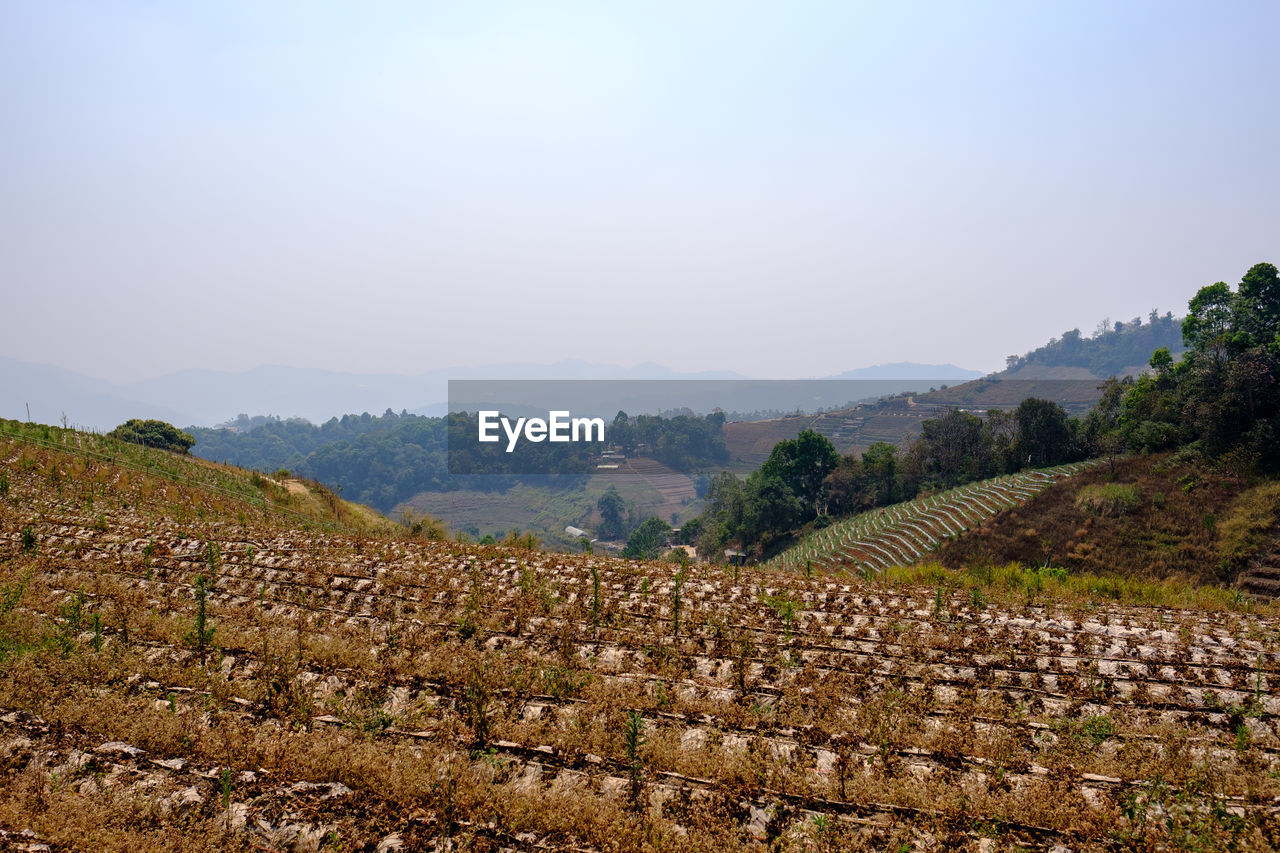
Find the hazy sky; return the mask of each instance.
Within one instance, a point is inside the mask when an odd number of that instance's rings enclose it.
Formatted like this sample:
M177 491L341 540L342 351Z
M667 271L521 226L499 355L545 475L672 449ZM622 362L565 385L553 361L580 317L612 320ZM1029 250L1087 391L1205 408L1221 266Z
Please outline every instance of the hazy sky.
M653 360L681 370L729 369L764 378L825 375L868 364L914 359L988 370L1068 329L1168 310L1180 313L1200 285L1237 280L1256 261L1280 261L1280 3L1182 2L654 2L122 2L7 3L0 41L0 287L4 288L0 354L123 381L190 367L242 370L262 363L408 373L447 366L576 358L627 365Z

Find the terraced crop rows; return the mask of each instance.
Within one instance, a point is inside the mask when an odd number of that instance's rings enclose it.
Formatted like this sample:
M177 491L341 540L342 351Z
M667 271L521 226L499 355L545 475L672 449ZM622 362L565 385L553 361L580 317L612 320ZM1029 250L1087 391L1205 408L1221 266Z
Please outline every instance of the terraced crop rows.
M99 496L92 511L73 487L54 494L40 468L10 467L0 547L7 578L31 576L18 610L64 627L79 600L85 629L64 639L81 686L52 699L8 683L0 716L5 787L15 792L55 778L76 780L77 807L108 809L123 799L171 821L206 821L212 844L347 848L394 838L410 847L438 845L445 836L508 849L726 848L774 842L799 849L916 847L1115 849L1167 840L1181 830L1259 850L1280 842L1279 621L1274 615L1032 603L981 606L927 589L754 570L736 576L719 569L670 565L342 535L220 519L170 521ZM216 648L203 663L192 635L198 576L208 577L207 611ZM627 725L640 736L629 750Z
M921 559L946 539L981 524L1002 510L1017 506L1041 492L1059 478L1073 475L1089 463L1077 463L1000 477L964 486L924 498L871 511L836 523L807 537L766 564L769 568L802 569L814 566L831 569L843 567L862 572L877 571L896 565L908 565Z

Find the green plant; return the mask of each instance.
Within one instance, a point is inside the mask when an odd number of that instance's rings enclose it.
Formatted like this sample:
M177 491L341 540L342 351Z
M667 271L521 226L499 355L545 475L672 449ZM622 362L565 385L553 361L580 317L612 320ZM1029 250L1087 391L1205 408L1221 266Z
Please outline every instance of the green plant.
M91 646L95 652L101 652L104 641L102 621L100 614L94 613L90 620L90 628L92 632L92 637L90 641Z
M1244 722L1240 722L1235 728L1236 750L1242 754L1248 751L1250 747L1252 739L1250 731L1248 727Z
M189 434L180 430L169 423L153 419L130 419L110 432L107 436L128 442L182 454L186 454L195 443L195 438Z
M787 639L792 638L794 621L800 604L790 595L782 593L772 596L764 596L764 602L771 607L783 622L784 628L784 634Z
M234 783L232 770L228 767L223 767L219 774L220 794L223 811L229 809Z
M209 624L207 612L207 594L206 579L202 574L196 578L196 602L197 608L195 621L192 629L188 633L185 638L188 643L196 653L202 665L206 662L208 653L215 630L214 626Z
M1104 715L1087 717L1082 726L1082 733L1095 745L1099 745L1115 734L1114 724L1110 718Z
M62 623L58 629L57 639L64 656L69 655L74 646L74 642L82 630L84 623L84 610L85 594L82 587L75 593L62 605L61 610Z
M483 750L488 744L490 738L489 715L492 694L489 683L488 669L483 660L478 660L467 672L459 702L461 714L472 730L473 741L472 745L473 749Z
M30 525L26 525L21 532L21 545L24 552L30 553L35 551L37 544L37 537Z
M1124 515L1138 507L1142 500L1137 486L1133 484L1111 483L1085 485L1080 489L1076 499L1076 505L1081 509L1096 516L1115 517Z
M8 478L7 472L0 472L0 497L7 497L10 490L10 482Z
M672 592L672 632L673 636L678 636L680 628L680 617L682 601L682 589L687 577L687 571L683 567L674 577Z
M643 761L641 750L645 742L643 716L633 709L628 715L624 723L624 747L629 772L630 790L630 797L633 807L638 809L643 788Z
M600 610L600 582L598 570L595 566L591 566L591 572L593 593L591 607L591 617L593 624L598 623Z

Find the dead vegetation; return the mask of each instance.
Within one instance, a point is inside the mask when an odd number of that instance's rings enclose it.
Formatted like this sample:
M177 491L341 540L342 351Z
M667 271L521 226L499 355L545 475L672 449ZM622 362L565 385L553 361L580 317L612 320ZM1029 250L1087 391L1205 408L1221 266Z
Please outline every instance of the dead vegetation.
M1280 844L1280 618L1273 607L1227 602L1214 611L1131 604L1084 589L955 584L936 576L879 580L645 563L325 529L139 472L7 439L0 446L0 666L0 826L5 845L46 844L57 849L239 850L552 849L576 850L869 849L1269 850Z
M942 546L938 553L943 563L952 568L1016 563L1058 566L1071 572L1150 579L1174 578L1193 583L1230 583L1274 533L1280 518L1280 503L1274 482L1249 487L1230 474L1165 454L1121 459L1113 465L1097 465L1042 492L1023 507L1001 513L991 521Z

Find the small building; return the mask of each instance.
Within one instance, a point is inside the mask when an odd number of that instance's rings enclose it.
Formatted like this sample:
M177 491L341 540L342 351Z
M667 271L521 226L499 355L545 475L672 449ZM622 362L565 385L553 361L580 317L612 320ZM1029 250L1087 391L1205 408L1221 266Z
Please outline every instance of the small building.
M571 525L564 528L564 532L572 537L580 539L588 536L587 532L574 526Z
M744 565L746 557L746 553L740 550L734 549L725 549L724 554L724 559L727 564L740 566Z

